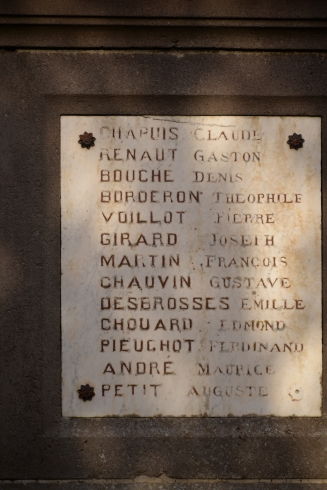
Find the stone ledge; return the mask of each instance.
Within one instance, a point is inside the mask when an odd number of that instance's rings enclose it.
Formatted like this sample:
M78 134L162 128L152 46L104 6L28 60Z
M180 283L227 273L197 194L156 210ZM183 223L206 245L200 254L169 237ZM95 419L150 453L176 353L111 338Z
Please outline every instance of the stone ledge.
M241 490L245 489L250 490L312 490L316 489L323 490L327 489L327 479L308 480L290 479L258 480L253 479L249 480L171 480L164 476L157 478L153 478L142 476L132 480L109 480L105 479L71 480L16 480L12 481L6 480L0 481L0 489L13 490L21 490L28 489L32 490L40 488L50 490L54 490L58 488L66 488L70 490Z

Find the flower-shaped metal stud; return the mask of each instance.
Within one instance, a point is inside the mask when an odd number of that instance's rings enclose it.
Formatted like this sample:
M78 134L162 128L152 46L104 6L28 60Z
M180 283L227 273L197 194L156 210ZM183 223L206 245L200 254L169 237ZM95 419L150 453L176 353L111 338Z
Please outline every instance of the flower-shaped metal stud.
M91 401L94 396L95 396L94 389L93 387L92 387L88 384L84 385L81 385L81 388L77 390L79 394L79 398L83 399L84 402L88 400Z
M298 149L303 147L303 144L305 140L302 138L302 134L300 134L292 133L294 134L289 136L289 139L286 143L290 145L290 149L293 149L298 150Z
M93 135L92 133L87 133L85 130L84 134L78 136L80 138L78 142L82 146L80 147L90 149L90 147L95 146L94 143L94 142L96 139Z

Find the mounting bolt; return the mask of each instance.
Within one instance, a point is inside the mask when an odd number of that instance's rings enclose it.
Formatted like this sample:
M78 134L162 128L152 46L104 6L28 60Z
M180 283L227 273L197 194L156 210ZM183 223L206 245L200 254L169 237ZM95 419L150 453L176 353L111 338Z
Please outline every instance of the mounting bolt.
M84 402L88 400L91 401L94 396L95 396L94 389L93 387L92 387L88 384L84 385L81 385L81 388L76 391L79 393L79 398L83 399Z
M94 142L96 139L97 138L93 137L93 133L87 133L85 130L84 134L80 135L79 136L80 140L77 142L82 145L80 146L83 148L91 149L90 148L91 146L95 146Z
M303 395L303 391L301 387L297 386L292 386L289 392L289 396L291 396L293 402L294 401L299 401L302 399Z
M286 143L290 145L290 149L293 149L298 150L298 149L303 147L303 144L305 140L302 138L302 134L300 134L292 133L294 134L289 136L289 139Z

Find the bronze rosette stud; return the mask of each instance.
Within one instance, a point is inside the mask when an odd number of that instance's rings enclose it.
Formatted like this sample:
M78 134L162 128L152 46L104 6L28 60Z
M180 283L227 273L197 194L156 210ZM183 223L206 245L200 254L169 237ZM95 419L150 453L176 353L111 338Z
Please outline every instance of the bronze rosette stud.
M81 388L77 390L79 394L79 398L83 399L84 402L88 400L91 401L94 396L95 396L94 389L93 387L92 387L88 384L84 385L81 385Z
M299 134L293 133L293 135L290 135L288 140L287 143L288 144L290 145L290 149L293 149L298 150L298 149L303 147L303 144L305 140L302 138L302 134Z
M78 142L82 146L80 147L90 149L90 147L95 146L94 142L96 139L97 138L93 137L93 133L87 133L85 130L84 134L78 136L80 138Z

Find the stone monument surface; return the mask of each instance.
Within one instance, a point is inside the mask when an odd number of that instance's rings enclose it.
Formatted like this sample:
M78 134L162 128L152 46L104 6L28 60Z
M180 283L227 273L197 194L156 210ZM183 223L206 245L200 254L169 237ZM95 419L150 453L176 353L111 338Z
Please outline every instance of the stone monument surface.
M321 416L321 270L320 117L152 116L61 116L62 296L62 408L64 417L136 416L209 417L264 415L287 416Z

